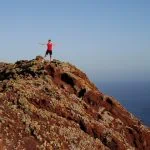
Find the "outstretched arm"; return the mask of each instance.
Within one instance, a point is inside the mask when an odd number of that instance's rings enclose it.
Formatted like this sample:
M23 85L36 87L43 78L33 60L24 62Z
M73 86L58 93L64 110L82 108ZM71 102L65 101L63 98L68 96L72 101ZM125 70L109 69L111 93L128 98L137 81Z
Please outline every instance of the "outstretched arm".
M37 43L41 45L45 45L47 44L41 43Z

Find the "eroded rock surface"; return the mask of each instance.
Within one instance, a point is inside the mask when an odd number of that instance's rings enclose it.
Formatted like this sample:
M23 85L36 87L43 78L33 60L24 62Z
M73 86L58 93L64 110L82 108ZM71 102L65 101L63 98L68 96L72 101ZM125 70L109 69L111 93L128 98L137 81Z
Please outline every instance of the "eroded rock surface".
M39 56L30 61L26 60L19 61L14 64L10 64L0 63L0 150L57 150L110 150L150 150L150 131L148 127L144 126L140 120L135 117L130 113L117 101L113 97L105 95L97 89L95 85L91 83L85 74L71 64L54 60L50 63L45 60Z

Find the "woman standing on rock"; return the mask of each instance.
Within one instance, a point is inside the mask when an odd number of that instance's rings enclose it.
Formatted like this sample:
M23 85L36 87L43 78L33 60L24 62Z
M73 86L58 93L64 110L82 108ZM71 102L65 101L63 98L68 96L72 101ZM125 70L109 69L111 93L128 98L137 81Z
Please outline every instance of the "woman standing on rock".
M40 44L43 45L47 45L47 49L45 54L45 58L49 53L50 57L50 63L52 60L52 52L54 44L50 41L52 40L48 40L48 43L46 44Z

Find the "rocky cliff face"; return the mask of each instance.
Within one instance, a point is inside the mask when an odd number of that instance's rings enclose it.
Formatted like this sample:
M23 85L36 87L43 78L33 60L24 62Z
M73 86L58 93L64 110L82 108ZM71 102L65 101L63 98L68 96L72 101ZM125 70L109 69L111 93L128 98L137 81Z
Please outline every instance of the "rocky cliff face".
M136 118L124 108L114 98L104 94L96 88L94 84L90 82L86 75L74 66L68 63L61 62L57 60L54 60L50 63L45 61L40 56L35 59L30 61L19 61L13 64L0 63L0 150L58 150L116 150L150 150L150 132L149 128L145 126Z

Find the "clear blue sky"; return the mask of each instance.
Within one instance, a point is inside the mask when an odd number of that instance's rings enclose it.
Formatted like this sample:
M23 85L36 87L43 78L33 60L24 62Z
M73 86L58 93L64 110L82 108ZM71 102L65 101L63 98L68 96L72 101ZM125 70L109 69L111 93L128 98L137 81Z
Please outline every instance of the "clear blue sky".
M54 49L53 56L54 58L72 63L87 73L92 80L106 81L127 80L150 80L150 0L54 0L28 0L24 1L16 0L6 0L4 1L0 0L0 61L5 61L14 62L21 59L33 59L37 55L44 55L46 48L38 45L38 42L46 42L50 37L56 45Z

